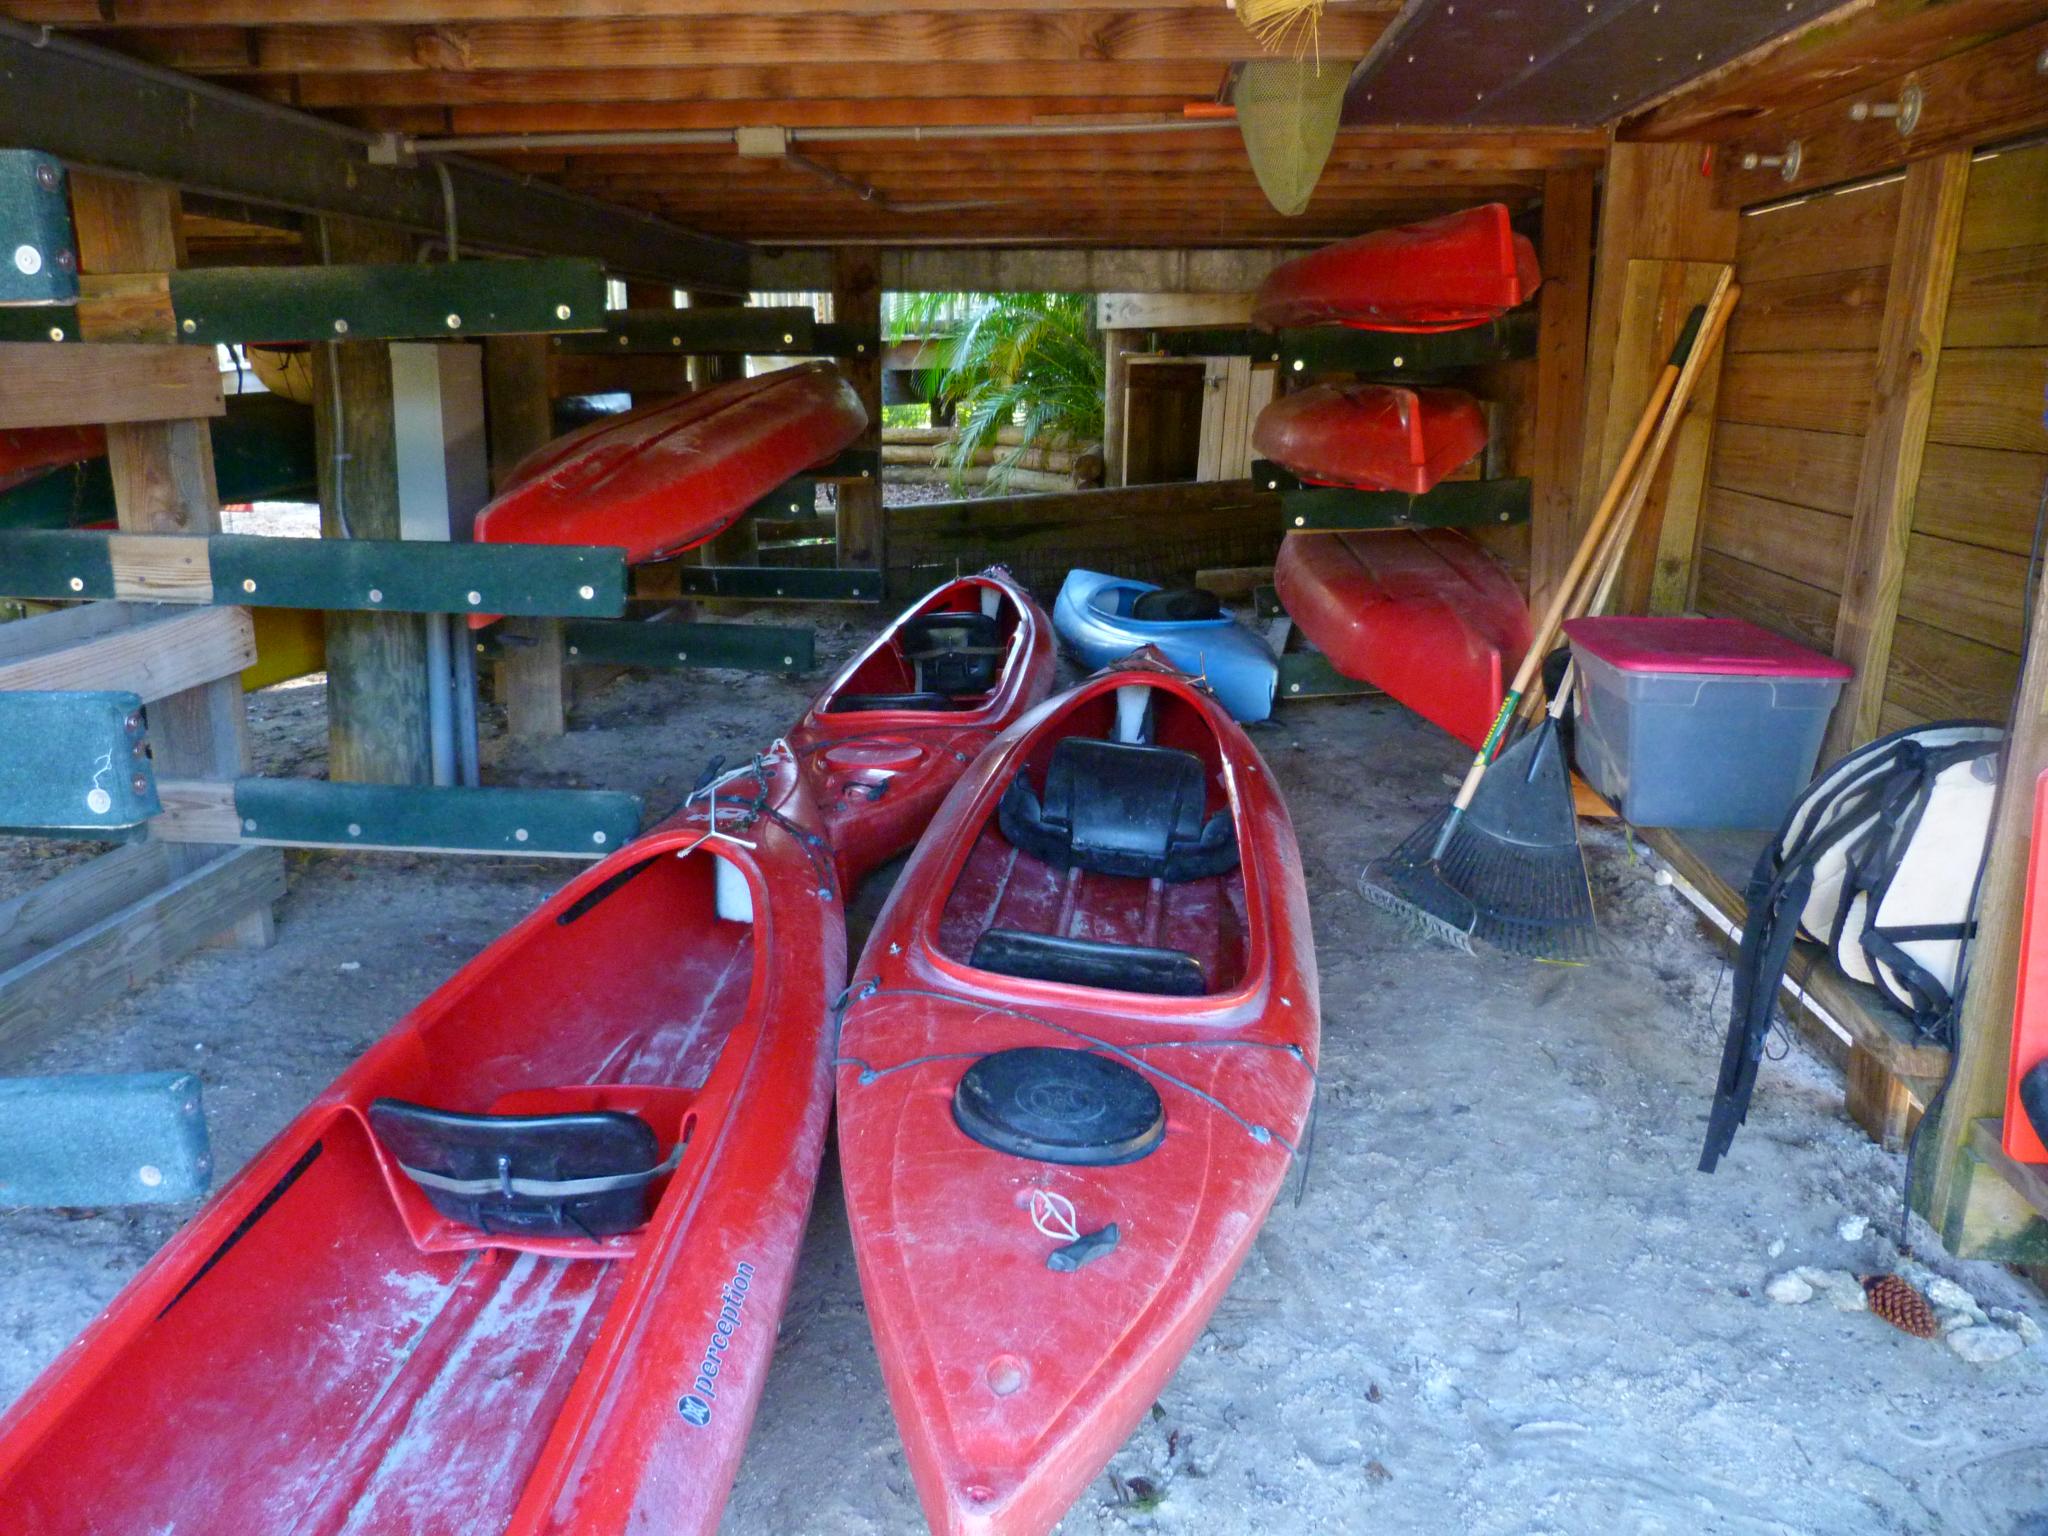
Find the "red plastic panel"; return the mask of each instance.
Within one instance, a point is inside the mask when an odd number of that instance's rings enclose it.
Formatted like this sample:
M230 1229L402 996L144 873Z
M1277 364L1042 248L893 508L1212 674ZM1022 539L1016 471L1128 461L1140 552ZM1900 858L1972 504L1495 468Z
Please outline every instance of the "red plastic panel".
M2018 1086L2027 1071L2048 1056L2048 890L2043 887L2048 878L2048 772L2037 779L2035 813L2023 915L2022 943L2007 1097L2001 1142L2006 1153L2022 1163L2048 1163L2048 1147L2034 1130L2019 1099Z

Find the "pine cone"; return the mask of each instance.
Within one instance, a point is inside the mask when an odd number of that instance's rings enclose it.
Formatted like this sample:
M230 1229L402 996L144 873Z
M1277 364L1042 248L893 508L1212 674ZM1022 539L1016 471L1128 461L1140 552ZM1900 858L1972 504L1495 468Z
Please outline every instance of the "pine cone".
M1871 1311L1896 1328L1918 1338L1931 1339L1938 1333L1938 1324L1931 1304L1912 1284L1897 1274L1865 1275L1861 1279Z

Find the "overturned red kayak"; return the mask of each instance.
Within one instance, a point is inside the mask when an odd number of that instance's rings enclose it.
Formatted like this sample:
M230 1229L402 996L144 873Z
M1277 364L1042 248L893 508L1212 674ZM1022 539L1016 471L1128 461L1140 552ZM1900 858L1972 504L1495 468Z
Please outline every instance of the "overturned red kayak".
M1451 529L1292 533L1284 539L1275 569L1275 586L1282 605L1307 638L1341 674L1373 684L1475 749L1482 743L1500 707L1506 676L1529 645L1531 625L1526 604L1513 579L1468 536Z
M75 426L0 430L0 492L21 484L51 469L96 458L107 453L104 426Z
M1253 324L1268 330L1337 323L1360 328L1404 332L1438 332L1486 323L1527 300L1543 281L1536 253L1528 238L1513 232L1507 207L1493 202L1422 223L1368 233L1294 259L1274 269L1261 285L1254 304Z
M914 605L839 672L816 698L788 739L804 769L845 889L915 843L950 788L987 743L1049 694L1055 667L1049 622L1034 600L999 567L945 584Z
M830 363L811 363L714 386L591 424L538 450L516 468L507 488L477 515L475 537L479 542L573 544L624 548L630 564L656 560L704 543L735 522L752 504L793 476L829 461L855 442L866 426L866 413L853 389Z
M1277 397L1261 411L1254 426L1253 443L1259 453L1312 483L1421 494L1482 451L1488 440L1487 420L1479 403L1461 390L1437 388L1417 389L1355 382L1316 386Z
M388 1536L714 1530L730 1488L772 1350L821 1156L830 1092L824 1019L844 975L844 925L795 760L779 749L576 879L455 975L342 1076L218 1193L0 1421L0 1529L44 1536L158 1536L165 1532L384 1533Z
M841 1032L837 1089L841 1167L860 1277L885 1381L928 1521L935 1533L1028 1536L1049 1530L1145 1415L1222 1298L1294 1163L1311 1110L1319 1039L1317 979L1299 851L1271 771L1215 698L1148 649L1034 710L983 753L945 803L899 881L860 959Z

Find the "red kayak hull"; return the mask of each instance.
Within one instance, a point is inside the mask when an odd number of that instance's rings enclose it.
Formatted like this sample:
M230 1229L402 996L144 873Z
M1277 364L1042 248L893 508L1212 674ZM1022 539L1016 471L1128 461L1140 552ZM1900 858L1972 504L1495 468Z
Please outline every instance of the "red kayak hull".
M1401 332L1439 332L1484 324L1529 299L1543 280L1532 242L1512 230L1508 208L1497 202L1417 224L1371 232L1296 258L1274 269L1260 286L1254 305L1253 324L1269 330L1337 323L1359 328Z
M1148 1411L1222 1298L1292 1167L1310 1111L1319 1038L1317 977L1300 858L1285 806L1257 750L1214 699L1148 649L1026 715L978 758L933 821L866 944L841 1032L838 1101L840 1159L856 1257L883 1373L927 1519L935 1532L1030 1536L1050 1530ZM1201 757L1210 810L1230 809L1241 856L1237 870L1175 884L1052 869L1005 841L994 819L997 799L1021 769L1039 778L1059 737L1111 735L1121 688L1147 689L1158 742ZM1083 1168L1003 1154L968 1138L953 1121L951 1099L970 1057L1011 1047L1082 1045L1143 1070L1162 1096L1166 1134L1150 1154L1116 1166ZM1179 947L1203 963L1206 994L1170 997L999 975L968 963L976 932L992 926ZM1070 1200L1079 1231L1119 1226L1115 1250L1068 1274L1047 1267L1056 1242L1033 1223L1033 1192Z
M1341 674L1373 684L1476 750L1498 713L1507 678L1531 641L1531 624L1526 603L1512 578L1478 544L1454 529L1289 533L1276 560L1275 584L1281 603L1307 638Z
M868 420L854 390L830 363L810 363L701 390L597 422L544 446L517 466L506 489L478 514L474 531L477 542L593 545L625 549L629 564L657 560L706 542L736 521L752 504L795 475L829 461L857 440Z
M1460 390L1349 383L1314 386L1276 398L1262 410L1254 426L1253 447L1262 455L1311 483L1422 494L1483 450L1488 440L1487 420L1477 400Z
M912 846L966 767L993 738L1049 694L1056 667L1049 620L1030 595L1000 568L944 584L907 610L826 685L789 736L822 819L844 889L850 890L870 872ZM983 613L992 605L1007 647L994 688L974 708L943 712L909 709L843 711L834 708L843 695L904 693L913 682L913 671L898 640L905 621L923 615L948 612Z
M163 1531L337 1533L711 1532L726 1500L772 1350L821 1156L831 1092L825 1018L843 983L844 929L795 760L779 750L756 776L723 787L716 842L703 801L576 878L433 994L345 1073L199 1212L0 1422L0 1529L50 1536L156 1536ZM366 1107L383 1094L465 1111L625 1107L654 1125L663 1153L685 1144L644 1228L615 1238L495 1238L436 1214L367 1128ZM745 889L752 921L722 917L715 865ZM744 808L758 790L788 824Z
M2019 973L2002 1138L2003 1151L2018 1161L2031 1164L2048 1164L2048 1147L2035 1129L2019 1091L2028 1072L2048 1057L2048 772L2036 779L2033 832L2024 899Z
M106 453L105 427L94 425L0 430L0 492L29 481L50 469L98 458Z

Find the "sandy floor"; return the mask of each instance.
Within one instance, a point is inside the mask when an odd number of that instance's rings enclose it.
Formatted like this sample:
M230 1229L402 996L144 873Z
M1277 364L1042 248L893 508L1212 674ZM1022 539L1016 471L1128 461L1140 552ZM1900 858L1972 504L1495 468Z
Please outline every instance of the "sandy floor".
M1289 794L1308 869L1326 1010L1321 1112L1304 1201L1279 1208L1223 1306L1147 1422L1061 1527L1066 1532L1856 1533L1907 1532L2048 1536L2048 1360L2039 1346L1986 1366L1828 1301L1774 1305L1764 1287L1794 1266L1863 1272L1896 1266L1900 1164L1844 1119L1839 1080L1799 1048L1765 1069L1752 1119L1717 1176L1693 1173L1726 1004L1722 967L1688 908L1610 833L1590 850L1612 954L1575 970L1432 949L1354 894L1355 873L1444 799L1459 748L1389 703L1297 705L1255 736ZM273 950L195 955L10 1071L198 1070L222 1172L235 1167L393 1019L561 880L559 865L365 855L293 855ZM795 1293L726 1528L733 1533L894 1533L922 1528L866 1331L830 1158ZM486 751L494 780L635 789L663 812L714 752L735 755L787 726L809 690L781 679L687 673L615 680L577 708L571 735L539 748ZM11 1400L191 1211L0 1212L0 1403ZM254 705L264 772L321 773L319 686L262 694ZM2044 1314L2034 1294L2000 1269L1947 1261L1921 1228L1917 1257L1966 1292L2014 1344ZM59 846L0 840L0 896L79 856ZM827 622L820 661L842 657L857 637Z

